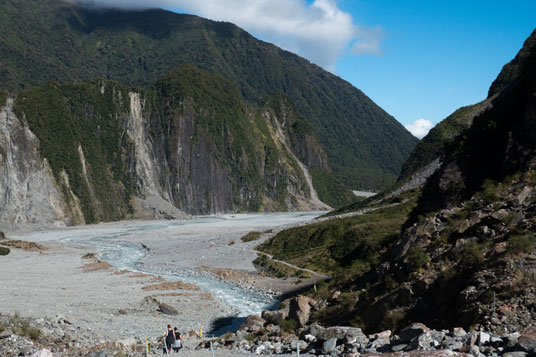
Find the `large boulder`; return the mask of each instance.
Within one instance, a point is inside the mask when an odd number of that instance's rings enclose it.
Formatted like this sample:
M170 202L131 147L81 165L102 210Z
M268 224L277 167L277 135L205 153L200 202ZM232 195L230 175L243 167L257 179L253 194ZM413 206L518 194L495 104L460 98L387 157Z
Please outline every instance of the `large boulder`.
M158 307L158 311L162 312L163 314L175 316L178 315L178 310L172 306L165 303L160 303Z
M299 296L290 300L289 311L289 319L296 321L298 327L304 327L309 319L310 317L311 306L315 306L315 302L313 299L303 296Z
M335 338L330 338L323 343L322 348L322 353L325 354L329 354L335 350L337 345L337 339Z
M258 315L249 315L246 319L246 321L240 326L239 330L244 330L252 332L256 332L262 330L266 321L260 316Z
M272 311L264 310L261 315L264 320L269 323L272 324L278 325L284 320L288 317L288 313L286 310L282 310Z
M421 323L413 323L406 327L400 331L399 331L398 335L403 342L409 342L416 337L421 335L430 331L430 329L423 324Z

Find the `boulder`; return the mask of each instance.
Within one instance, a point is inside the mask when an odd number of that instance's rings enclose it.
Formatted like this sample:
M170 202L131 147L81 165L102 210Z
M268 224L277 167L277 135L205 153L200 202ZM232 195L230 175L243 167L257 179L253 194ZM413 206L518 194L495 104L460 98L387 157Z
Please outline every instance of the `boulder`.
M454 337L464 337L468 334L467 333L463 328L459 327L455 327L452 333Z
M326 340L333 338L340 340L344 339L346 335L349 328L350 327L333 326L335 327L330 327L324 330L321 334L317 335L318 338L325 341Z
M490 343L491 337L491 335L485 332L481 331L477 333L477 345L482 346L487 344Z
M317 338L314 335L310 334L306 334L304 337L305 341L309 343L313 343L316 342Z
M272 324L278 325L284 320L288 317L288 312L285 310L280 310L274 311L264 310L261 315L264 320L269 323Z
M519 333L515 332L516 333L511 333L502 335L502 338L506 347L511 348L515 346L518 342L520 335Z
M163 314L175 316L178 315L178 310L172 306L165 303L160 303L158 307L158 311L162 312Z
M249 315L246 319L246 321L240 326L239 330L244 330L252 332L256 332L262 329L266 321L260 316L258 315Z
M406 327L401 330L398 334L398 335L403 342L409 342L414 339L414 338L430 331L430 329L423 324L421 323L413 323Z
M188 337L191 338L197 338L199 337L199 333L198 332L194 330L190 330L188 333Z
M532 190L529 186L525 186L519 194L515 197L514 202L515 204L519 205L523 204L530 194L531 194Z
M53 357L53 355L51 351L47 349L42 349L32 354L31 357Z
M429 332L426 332L426 333L419 334L421 335L415 337L411 340L410 345L412 349L423 350L425 350L436 349L434 348L440 345L437 341L435 341Z
M315 304L315 302L313 299L303 296L299 296L290 300L289 311L289 318L297 322L298 327L304 327L309 319L310 315L311 306Z
M308 343L302 340L293 340L290 344L290 346L293 351L297 351L299 347L300 352L301 351L303 351L308 348Z
M326 328L325 328L321 326L316 323L312 323L306 330L305 333L308 334L315 336L316 338L320 338L325 332Z
M330 338L323 343L322 348L322 353L325 354L329 354L336 349L337 341L337 339L335 338Z
M132 336L133 337L131 337L117 341L119 343L128 348L129 348L136 345L136 338Z
M366 335L364 334L360 328L351 327L346 330L345 337L344 336L345 343L351 344L356 343L360 344L364 344L368 343L368 339Z
M459 351L463 348L463 344L462 342L457 340L454 338L450 337L446 337L442 342L442 347L449 350L455 351Z

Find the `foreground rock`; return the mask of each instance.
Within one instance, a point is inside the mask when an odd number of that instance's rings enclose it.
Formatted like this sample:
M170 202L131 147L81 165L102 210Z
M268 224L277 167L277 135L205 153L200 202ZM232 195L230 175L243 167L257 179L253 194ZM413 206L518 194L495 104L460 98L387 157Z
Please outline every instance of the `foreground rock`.
M382 354L399 356L501 356L536 356L536 329L529 329L519 333L511 333L499 335L490 332L480 331L467 332L461 328L437 331L419 323L411 324L394 335L388 330L369 335L364 334L360 328L343 326L325 328L317 324L291 331L266 322L260 329L261 316L248 316L247 322L235 333L230 333L216 340L205 340L199 344L198 349L210 348L210 344L217 349L235 350L242 353L247 352L263 355L296 353L298 349L303 353L324 356L356 356Z
M137 356L146 351L146 341L132 336L119 341L108 341L90 329L85 329L74 324L66 318L59 315L54 318L24 318L17 315L10 315L0 314L0 356L17 356L50 357L55 355L68 356ZM162 351L161 341L154 340L149 342L151 354L155 354Z

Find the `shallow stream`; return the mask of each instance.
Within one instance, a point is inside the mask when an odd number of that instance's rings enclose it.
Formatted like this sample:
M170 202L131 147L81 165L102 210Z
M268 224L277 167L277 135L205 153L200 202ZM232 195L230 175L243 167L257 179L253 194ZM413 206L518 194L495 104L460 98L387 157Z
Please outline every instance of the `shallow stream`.
M150 238L151 234L158 234L162 232L180 235L184 231L190 241L195 239L204 240L216 231L225 232L226 237L235 236L237 240L246 233L255 230L259 231L282 226L288 226L311 220L319 215L319 212L294 212L288 213L244 214L204 216L189 220L136 222L134 225L114 224L107 224L105 229L97 229L91 230L86 227L78 232L72 232L61 239L64 243L89 246L97 248L100 252L99 257L119 270L128 270L147 273L161 276L170 281L180 281L197 285L233 310L234 318L229 319L223 325L220 323L213 332L217 335L238 327L245 317L251 314L259 314L263 310L276 308L279 302L274 296L234 284L222 281L210 274L196 269L178 268L168 264L152 266L147 266L138 263L148 253L143 245L132 241L140 242L139 235ZM193 231L197 236L192 236Z

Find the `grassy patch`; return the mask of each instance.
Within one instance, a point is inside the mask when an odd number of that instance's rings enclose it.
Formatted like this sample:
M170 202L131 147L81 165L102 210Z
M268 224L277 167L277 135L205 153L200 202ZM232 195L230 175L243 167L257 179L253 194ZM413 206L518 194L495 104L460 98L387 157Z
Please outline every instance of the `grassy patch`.
M513 254L524 253L530 253L536 244L536 236L532 233L522 235L513 235L508 238L508 251Z
M415 198L400 205L379 209L362 215L326 221L305 226L288 229L281 232L271 239L258 247L259 250L273 255L275 259L287 261L299 266L320 272L333 273L345 271L346 275L352 269L361 270L368 265L376 262L379 256L396 238L400 231L402 226L415 204Z
M9 94L8 92L4 90L0 90L0 108L4 107L6 103L9 96Z
M262 235L262 232L251 231L242 237L241 236L241 240L244 242L248 242L256 240Z
M14 333L21 336L26 336L34 341L38 341L43 335L42 330L35 328L30 325L29 321L21 317L16 313L10 318L9 323L13 332Z

